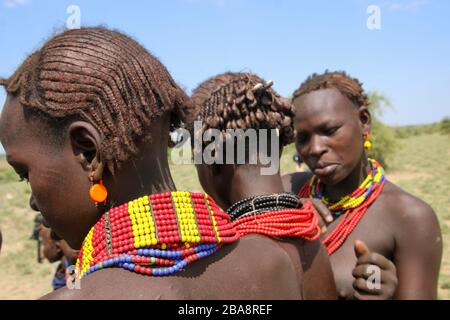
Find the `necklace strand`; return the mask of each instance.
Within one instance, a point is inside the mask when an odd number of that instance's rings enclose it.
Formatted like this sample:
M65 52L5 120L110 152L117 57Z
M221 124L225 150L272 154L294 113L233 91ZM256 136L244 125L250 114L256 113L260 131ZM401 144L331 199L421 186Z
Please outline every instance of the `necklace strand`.
M278 195L276 201L255 201L253 206L258 212L251 213L242 211L240 205L236 206L241 217L232 222L230 215L220 209L211 197L202 193L175 191L145 196L113 208L103 215L90 231L84 240L77 262L77 269L81 277L104 268L117 267L137 273L150 276L167 276L185 269L187 265L214 253L225 244L235 242L241 237L251 233L261 234L273 237L301 237L307 239L316 239L320 234L317 218L309 205L298 208L290 208L286 206L299 205L299 200L295 195L283 196ZM268 203L277 205L273 207L262 205Z
M383 188L386 178L382 167L376 160L369 159L371 166L371 170L359 187L350 194L343 197L334 203L325 197L323 192L324 186L315 175L299 190L299 197L304 198L313 198L320 199L332 213L336 217L342 215L342 219L333 231L323 240L323 244L327 247L328 254L331 255L339 249L357 225L367 211L371 204L377 199Z
M227 212L234 221L234 225L241 235L253 233L281 237L299 237L308 240L314 240L320 237L320 228L318 224L318 219L310 202L303 206L300 200L296 195L288 193L277 193L275 194L249 197L241 200L230 207Z

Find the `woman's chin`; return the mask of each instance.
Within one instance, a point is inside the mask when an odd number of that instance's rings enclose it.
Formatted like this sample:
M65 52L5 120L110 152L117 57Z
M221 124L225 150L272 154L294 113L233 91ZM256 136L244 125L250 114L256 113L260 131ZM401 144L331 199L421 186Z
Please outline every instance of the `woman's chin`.
M330 185L334 185L339 183L342 179L338 173L337 166L325 174L319 174L315 173L315 174L323 184Z

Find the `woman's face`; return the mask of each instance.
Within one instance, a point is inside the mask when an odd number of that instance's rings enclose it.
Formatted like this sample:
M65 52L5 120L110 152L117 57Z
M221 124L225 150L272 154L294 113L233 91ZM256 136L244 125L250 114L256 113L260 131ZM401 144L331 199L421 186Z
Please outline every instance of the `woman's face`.
M69 139L64 139L61 145L54 144L49 138L49 132L44 121L35 118L25 119L23 108L18 99L9 95L1 114L0 125L0 140L6 152L7 161L21 178L29 182L32 192L30 199L30 206L33 210L41 212L47 224L61 237L67 241L72 248L80 248L82 241L89 230L95 223L99 217L98 210L89 198L88 192L90 187L89 174L80 163L78 155Z
M351 174L361 160L364 154L363 143L363 133L370 130L370 115L366 107L357 107L345 96L336 89L320 89L298 97L293 102L296 114L294 121L294 125L297 133L296 138L296 148L301 157L315 175L325 184L334 185L340 182Z

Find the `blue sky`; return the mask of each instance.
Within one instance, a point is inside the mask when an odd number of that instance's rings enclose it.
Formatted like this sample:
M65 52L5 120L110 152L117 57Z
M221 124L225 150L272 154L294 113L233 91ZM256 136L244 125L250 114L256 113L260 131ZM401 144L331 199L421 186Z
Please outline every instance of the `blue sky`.
M206 78L225 71L251 71L275 82L274 88L282 95L289 96L309 74L326 70L345 70L362 81L366 90L378 90L390 98L394 108L386 111L382 119L386 124L397 125L437 122L450 113L450 0L347 0L343 1L233 0L103 1L64 0L60 1L40 0L0 0L0 76L9 76L25 57L44 42L46 38L64 27L68 16L67 7L72 4L78 5L81 11L81 24L85 26L103 25L124 31L140 42L166 65L174 78L188 93ZM370 15L366 11L369 5L376 5L380 8L381 30L368 30L366 22ZM2 105L6 95L0 90L0 104Z

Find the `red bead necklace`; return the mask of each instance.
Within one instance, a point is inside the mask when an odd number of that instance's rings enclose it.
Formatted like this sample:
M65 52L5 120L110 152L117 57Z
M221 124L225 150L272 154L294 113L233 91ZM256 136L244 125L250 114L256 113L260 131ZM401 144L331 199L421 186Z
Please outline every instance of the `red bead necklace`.
M368 175L360 186L350 194L341 198L339 201L333 203L324 197L323 192L323 185L314 175L309 182L305 183L297 195L301 198L316 198L321 200L332 212L336 216L342 215L341 220L334 230L323 240L323 244L327 247L328 254L330 255L340 248L350 234L356 227L359 222L367 211L370 206L378 197L382 191L385 181L384 171L380 164L373 159L369 159L372 167Z

